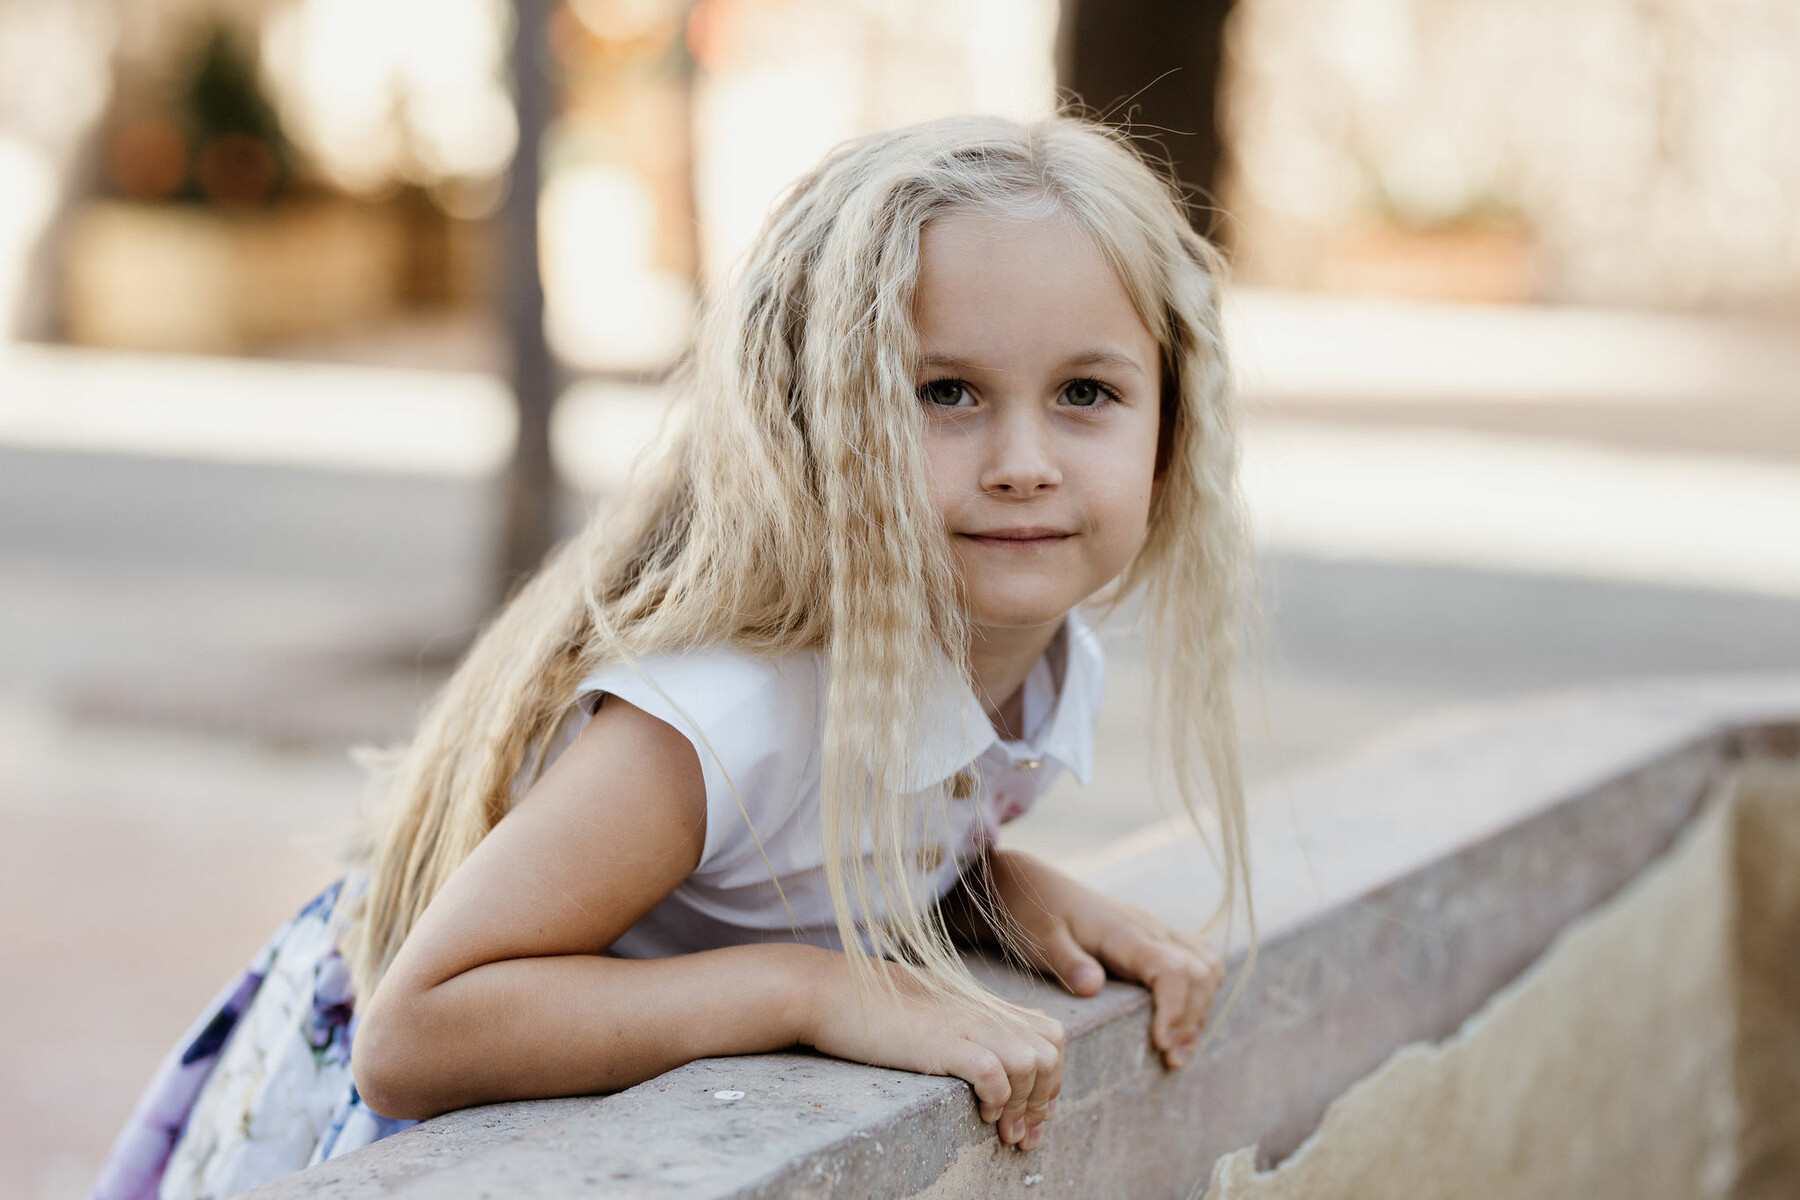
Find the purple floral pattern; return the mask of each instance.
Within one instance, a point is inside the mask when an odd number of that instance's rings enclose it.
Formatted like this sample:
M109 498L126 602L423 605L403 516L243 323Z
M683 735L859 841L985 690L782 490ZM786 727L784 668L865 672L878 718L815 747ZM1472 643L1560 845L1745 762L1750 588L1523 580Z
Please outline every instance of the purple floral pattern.
M339 904L353 898L356 890L342 878L324 890L285 924L238 978L225 988L160 1065L106 1160L93 1192L94 1200L146 1200L227 1196L365 1145L416 1123L379 1117L361 1101L349 1071L356 1020L350 974L336 947L344 927Z

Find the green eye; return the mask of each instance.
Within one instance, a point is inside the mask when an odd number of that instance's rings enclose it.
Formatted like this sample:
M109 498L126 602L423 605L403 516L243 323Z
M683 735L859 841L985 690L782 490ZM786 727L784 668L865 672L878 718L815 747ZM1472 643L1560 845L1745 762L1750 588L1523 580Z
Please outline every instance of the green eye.
M1092 407L1108 397L1108 393L1101 384L1093 380L1075 380L1066 386L1064 396L1073 406L1084 407Z
M967 392L966 385L961 381L953 379L943 379L930 382L921 387L919 393L921 399L938 406L947 407L960 406Z

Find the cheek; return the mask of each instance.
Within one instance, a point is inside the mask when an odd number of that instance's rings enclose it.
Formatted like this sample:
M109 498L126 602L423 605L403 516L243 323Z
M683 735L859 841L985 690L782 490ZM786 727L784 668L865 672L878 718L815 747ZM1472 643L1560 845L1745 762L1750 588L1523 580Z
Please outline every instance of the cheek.
M1144 436L1122 439L1094 464L1092 493L1096 523L1107 544L1127 555L1134 553L1144 540L1155 483L1154 475L1156 448L1154 436Z
M924 452L929 496L934 509L940 518L947 520L953 515L960 495L968 490L959 483L963 469L956 442L927 426L922 443Z
M946 421L929 422L921 444L924 452L929 499L938 517L948 524L957 523L972 506L980 506L987 501L981 485L986 448L980 438Z
M1098 508L1100 540L1107 550L1112 564L1121 568L1141 547L1146 537L1152 490L1150 481L1147 477L1142 480L1134 479L1118 481L1109 488Z

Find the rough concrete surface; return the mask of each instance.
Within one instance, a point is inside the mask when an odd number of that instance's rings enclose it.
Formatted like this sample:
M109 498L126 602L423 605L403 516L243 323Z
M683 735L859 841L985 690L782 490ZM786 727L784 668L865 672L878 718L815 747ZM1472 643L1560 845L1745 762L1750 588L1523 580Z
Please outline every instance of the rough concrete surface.
M1318 1131L1279 1168L1257 1173L1252 1146L1219 1161L1206 1200L1302 1200L1349 1195L1400 1195L1438 1200L1568 1197L1586 1200L1690 1200L1790 1196L1800 1193L1800 1155L1794 1137L1800 1101L1800 979L1794 949L1800 942L1800 765L1753 761L1740 768L1684 832L1677 846L1610 901L1565 930L1548 953L1441 1045L1411 1044L1333 1103Z
M1578 696L1484 727L1451 730L1371 756L1353 782L1321 780L1288 796L1296 825L1327 838L1329 871L1268 841L1281 822L1260 821L1258 904L1270 913L1260 959L1235 1007L1215 1016L1213 1038L1189 1069L1170 1075L1149 1054L1146 993L1118 983L1086 1002L992 967L995 986L1040 1005L1064 1021L1071 1035L1063 1097L1050 1137L1031 1155L1000 1147L961 1083L794 1054L700 1061L615 1096L488 1107L450 1115L256 1191L255 1196L632 1197L1194 1195L1222 1154L1256 1143L1265 1155L1288 1155L1312 1133L1333 1100L1407 1043L1445 1038L1534 961L1567 925L1623 889L1673 843L1709 790L1748 751L1796 753L1794 728L1769 722L1800 713L1800 687L1792 682ZM1190 895L1200 871L1171 838L1098 871L1096 876L1141 884L1145 897Z

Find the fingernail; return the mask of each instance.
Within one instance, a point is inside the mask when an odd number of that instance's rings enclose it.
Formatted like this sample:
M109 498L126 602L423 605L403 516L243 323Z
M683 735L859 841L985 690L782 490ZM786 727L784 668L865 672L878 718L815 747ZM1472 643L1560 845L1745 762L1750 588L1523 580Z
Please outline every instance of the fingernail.
M1034 1150L1041 1144L1043 1133L1043 1124L1039 1123L1030 1127L1022 1143L1022 1147L1027 1150Z
M1058 1105L1058 1099L1051 1099L1046 1107L1047 1117L1054 1118Z

